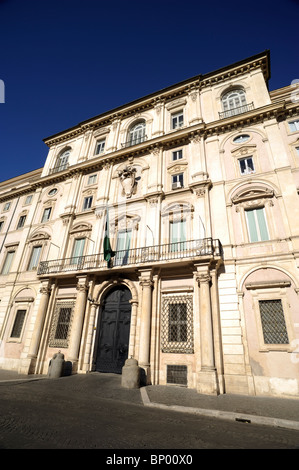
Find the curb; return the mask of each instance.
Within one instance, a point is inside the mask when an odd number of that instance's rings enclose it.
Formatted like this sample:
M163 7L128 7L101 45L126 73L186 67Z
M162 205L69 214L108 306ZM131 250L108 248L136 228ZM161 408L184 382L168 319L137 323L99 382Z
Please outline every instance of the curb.
M140 389L142 399L144 406L162 409L169 411L173 411L187 413L194 415L205 416L227 420L252 424L264 425L295 430L299 430L299 422L283 419L244 414L210 409L206 409L190 407L186 407L178 405L167 405L150 402L147 392L145 388Z

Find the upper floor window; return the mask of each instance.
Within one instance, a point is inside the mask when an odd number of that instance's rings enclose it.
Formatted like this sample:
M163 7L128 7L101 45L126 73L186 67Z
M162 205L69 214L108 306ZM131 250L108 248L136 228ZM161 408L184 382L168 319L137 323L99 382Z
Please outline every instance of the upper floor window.
M183 158L183 150L181 149L179 150L173 151L172 154L172 160L175 161Z
M9 273L13 259L13 258L15 254L15 250L11 250L7 252L4 263L2 269L1 274L4 275Z
M179 173L181 174L172 175L172 189L184 188L184 177L183 173Z
M42 247L41 245L37 245L39 246L34 246L32 250L28 266L28 269L29 271L37 269L41 253Z
M31 204L33 196L32 194L30 195L28 195L25 200L25 205Z
M246 216L250 242L254 242L263 241L269 240L269 235L265 216L265 212L264 207L260 207L255 209L245 210Z
M248 111L253 108L253 103L247 104L246 95L243 89L239 88L240 89L235 89L230 91L226 93L222 96L222 106L223 112L219 113L221 118L229 117L243 113Z
M70 149L68 149L59 154L56 160L54 168L51 171L51 173L54 173L62 171L68 168L69 164Z
M106 139L102 139L98 141L97 140L95 154L97 155L103 153L105 148L105 143Z
M291 132L294 132L299 130L299 119L296 119L296 120L289 122L289 127Z
M2 231L4 224L4 220L1 220L0 223L0 233Z
M51 213L52 209L52 207L47 207L49 208L45 208L43 214L41 222L43 223L47 222L50 218Z
M176 129L182 127L184 123L184 118L183 111L182 111L175 113L171 115L171 127L172 129Z
M8 202L4 204L3 211L8 211L10 209L11 203L12 202Z
M146 139L146 134L145 136L146 129L146 125L145 121L142 121L138 123L131 127L129 131L128 142L127 141L128 146L136 145L145 141Z
M89 197L85 197L83 203L83 211L90 209L92 205L93 197L91 196L87 196Z
M95 184L97 180L97 174L93 174L95 175L89 175L88 177L87 184L90 185Z
M24 227L26 219L26 215L21 215L18 222L17 227L17 229L19 229L23 227Z
M254 173L255 172L253 158L251 157L247 157L245 158L239 159L239 161L240 171L242 175Z

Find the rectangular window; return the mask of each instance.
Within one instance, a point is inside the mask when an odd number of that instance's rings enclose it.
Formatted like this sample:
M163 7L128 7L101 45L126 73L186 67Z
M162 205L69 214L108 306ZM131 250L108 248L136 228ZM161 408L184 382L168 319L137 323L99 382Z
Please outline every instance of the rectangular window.
M129 253L131 241L132 231L130 230L120 230L117 235L116 254L115 261L116 265L123 265L128 264L129 258Z
M71 306L66 308L60 308L58 318L56 330L54 338L56 340L66 340L68 336L68 333L70 322L72 310Z
M162 352L175 353L193 353L194 342L193 333L193 299L192 295L180 294L182 295L163 295L162 301L161 324L161 346Z
M49 208L45 208L43 214L41 222L43 223L47 222L50 218L51 213L52 209L50 206Z
M97 174L93 174L95 175L90 175L88 178L87 184L90 185L95 184L97 180Z
M299 119L289 122L289 127L291 132L294 132L299 130Z
M24 227L24 226L26 219L26 215L22 215L19 220L18 222L17 229L19 229L23 227Z
M99 154L103 153L105 148L105 139L101 139L103 140L99 140L96 145L96 149L95 153L96 155Z
M34 195L28 195L25 200L25 205L31 204L33 196Z
M16 316L12 330L11 334L11 338L20 338L21 336L22 331L25 319L26 314L26 310L18 310Z
M8 211L10 209L11 203L12 202L8 202L4 204L3 212L4 211Z
M182 113L182 111L171 115L171 125L172 129L176 129L182 127L184 123L183 111Z
M289 342L286 326L282 303L280 299L275 299L271 300L259 300L259 305L262 325L264 340L265 344L288 344Z
M264 208L256 208L258 209L246 210L245 212L246 216L249 235L250 242L254 242L263 241L269 240L269 236L265 217Z
M39 262L40 254L41 254L42 246L34 246L32 250L30 260L28 265L28 269L29 271L36 270L38 266Z
M255 173L254 172L254 167L253 158L251 157L247 157L239 160L240 171L242 175L245 174Z
M78 264L82 259L82 258L84 251L85 243L86 239L85 238L81 238L79 239L75 239L73 247L71 260L71 264Z
M93 197L91 196L87 197L85 197L83 203L83 211L85 211L91 208L93 199Z
M4 221L0 221L0 233L2 230L4 225Z
M172 189L176 189L183 188L184 186L184 174L182 173L176 175L172 175Z
M299 147L297 147L295 148L297 156L299 156Z
M180 221L174 221L170 223L170 250L173 252L180 252L186 250L186 222L187 221L184 220Z
M68 343L71 325L74 306L74 301L60 301L56 304L55 308L52 322L50 332L49 346L51 347L68 348Z
M183 151L181 148L180 150L174 151L172 153L172 159L173 161L178 160L183 158Z
M15 252L14 250L7 252L3 267L2 266L2 270L1 274L3 274L4 275L9 273L13 259Z

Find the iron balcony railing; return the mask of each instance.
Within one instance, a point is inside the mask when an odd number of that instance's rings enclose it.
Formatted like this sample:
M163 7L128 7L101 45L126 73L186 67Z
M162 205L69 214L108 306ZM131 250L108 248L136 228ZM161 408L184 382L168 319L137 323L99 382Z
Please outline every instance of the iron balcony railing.
M244 113L254 109L254 106L253 101L252 103L246 104L239 107L232 108L222 112L219 112L219 118L221 119L230 117Z
M121 144L122 148L124 148L140 144L147 140L147 136L145 135L141 136L140 136L134 139L130 139L127 141Z
M52 174L57 173L61 171L65 170L69 168L69 164L67 163L65 164L64 164L54 167L53 168L49 170L49 174L51 175Z
M207 238L203 239L188 241L124 250L116 252L109 265L109 269L125 266L141 264L164 263L174 260L178 260L186 258L198 258L207 256L212 257L222 257L222 245L218 239ZM45 261L40 262L37 273L39 276L78 271L108 269L107 261L104 258L104 253L69 258Z

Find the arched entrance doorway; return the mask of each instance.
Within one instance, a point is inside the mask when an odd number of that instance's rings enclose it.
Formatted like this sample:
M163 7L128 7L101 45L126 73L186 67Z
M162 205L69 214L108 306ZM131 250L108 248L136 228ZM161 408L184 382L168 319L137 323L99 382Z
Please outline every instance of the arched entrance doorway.
M122 285L112 288L107 294L102 305L100 319L100 324L97 348L96 357L96 371L103 372L118 373L122 373L122 368L128 356L131 313L131 306L130 301L132 297L130 290L126 286Z

